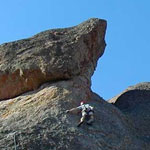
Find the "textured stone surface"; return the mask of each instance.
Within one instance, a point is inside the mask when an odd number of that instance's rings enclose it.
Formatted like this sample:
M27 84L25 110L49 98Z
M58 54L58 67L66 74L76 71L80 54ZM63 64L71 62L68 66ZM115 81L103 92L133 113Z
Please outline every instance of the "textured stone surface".
M138 150L144 148L144 146L136 137L133 133L132 129L129 123L124 116L119 110L96 95L91 93L82 79L83 78L78 78L73 80L67 81L60 81L56 83L43 85L39 89L32 92L27 93L16 98L5 101L0 102L0 132L1 130L0 139L0 145L2 150L6 149L14 149L14 138L13 133L16 132L15 136L17 145L17 150L22 150L26 149L31 150L91 150ZM81 100L85 99L93 106L95 110L95 121L93 126L88 126L84 123L80 128L76 127L81 115L70 114L66 114L65 111L70 108L78 106Z
M106 27L106 21L98 19L91 19L77 26L70 28L49 30L38 34L30 38L0 45L0 99L6 99L14 97L20 94L31 90L36 89L43 83L50 81L66 79L70 79L78 75L82 75L86 74L87 78L90 78L96 66L97 61L99 57L103 54L105 46L106 45L104 39Z
M110 103L114 103L114 105L120 109L127 117L129 119L132 121L132 124L139 139L143 141L148 145L147 148L148 150L150 147L150 129L149 131L150 123L150 82L143 82L145 83L140 83L134 86L132 86L128 88L123 92L109 101Z
M148 135L144 132L149 128L142 128L138 125L134 124L135 119L139 124L140 113L136 112L133 108L134 105L130 104L132 113L138 113L137 121L134 117L128 110L128 106L124 100L117 107L107 102L91 91L91 75L93 74L98 58L103 54L105 46L104 35L105 37L106 22L103 20L95 19L91 19L75 27L63 29L52 30L43 32L29 39L4 44L0 46L0 102L0 150L10 150L14 149L21 150L146 150L150 149L148 142ZM80 114L66 114L66 110L78 106L81 100L85 100L94 107L95 113L95 121L92 127L84 124L79 128L76 126L80 118ZM141 98L145 96L144 100L148 105L148 96L144 92ZM142 112L145 106L137 109ZM141 88L147 88L144 83L144 86L137 86ZM145 126L147 127L146 121Z

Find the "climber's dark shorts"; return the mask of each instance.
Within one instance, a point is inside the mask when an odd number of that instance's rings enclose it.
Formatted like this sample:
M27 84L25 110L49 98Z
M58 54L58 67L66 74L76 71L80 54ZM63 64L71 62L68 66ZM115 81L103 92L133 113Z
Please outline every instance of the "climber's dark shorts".
M89 116L94 115L94 111L92 110L88 111L90 112L83 111L82 113L82 117L85 116Z

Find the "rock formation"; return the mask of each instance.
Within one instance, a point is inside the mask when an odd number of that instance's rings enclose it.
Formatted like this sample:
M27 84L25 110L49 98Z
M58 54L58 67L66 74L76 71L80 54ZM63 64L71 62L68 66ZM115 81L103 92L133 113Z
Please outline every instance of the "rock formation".
M134 86L132 86L128 88L120 94L108 101L111 103L112 103L122 111L126 116L126 118L127 118L132 121L133 128L134 128L138 138L146 144L148 148L146 149L150 149L150 129L149 131L150 123L150 86L150 82L143 82L145 83L140 83Z
M147 142L140 138L140 135L134 127L132 118L119 107L111 104L102 99L101 97L91 91L91 77L96 67L98 58L104 53L105 41L106 20L95 19L90 19L77 26L70 28L49 30L38 34L28 39L7 43L0 46L0 131L0 150L10 150L14 149L21 150L100 150L148 150ZM95 121L92 127L84 124L79 128L76 126L80 118L80 114L66 114L66 110L78 106L81 100L85 100L94 107L95 113ZM126 105L124 101L122 105Z
M4 44L0 46L0 100L14 97L28 91L36 89L43 83L48 81L61 80L71 79L76 76L85 75L90 78L96 66L97 60L104 52L105 44L104 39L106 24L103 20L92 19L75 27L64 29L49 30L36 35L28 39L13 42Z

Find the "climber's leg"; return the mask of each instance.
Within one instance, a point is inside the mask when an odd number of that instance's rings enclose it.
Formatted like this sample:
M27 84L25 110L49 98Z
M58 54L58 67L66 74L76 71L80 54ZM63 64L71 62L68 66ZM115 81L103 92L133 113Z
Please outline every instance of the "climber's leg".
M87 122L88 125L92 125L92 124L94 121L94 114L95 113L91 112L89 114L89 120Z
M84 122L86 117L86 112L85 114L83 111L82 116L79 123L78 123L77 127L78 127Z

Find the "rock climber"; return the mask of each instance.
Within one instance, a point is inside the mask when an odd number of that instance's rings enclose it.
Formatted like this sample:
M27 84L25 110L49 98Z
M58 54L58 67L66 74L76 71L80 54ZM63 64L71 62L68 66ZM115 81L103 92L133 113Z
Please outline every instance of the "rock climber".
M93 125L92 124L94 120L94 112L93 107L88 104L87 104L83 101L81 101L80 106L76 107L77 108L73 108L71 109L66 111L66 113L77 111L79 110L81 112L81 116L82 115L80 120L77 126L78 127L80 127L81 123L82 125L84 121L87 120L87 124L89 125Z

